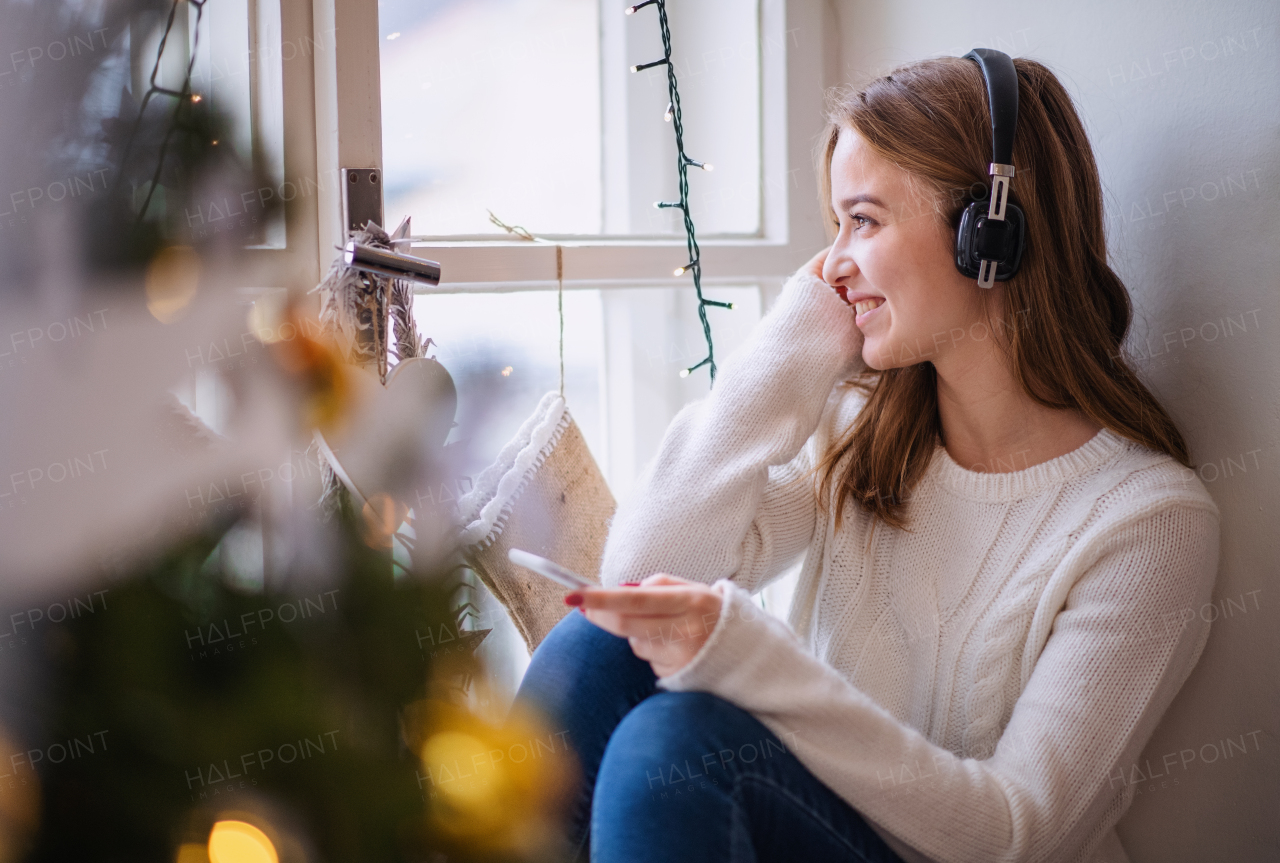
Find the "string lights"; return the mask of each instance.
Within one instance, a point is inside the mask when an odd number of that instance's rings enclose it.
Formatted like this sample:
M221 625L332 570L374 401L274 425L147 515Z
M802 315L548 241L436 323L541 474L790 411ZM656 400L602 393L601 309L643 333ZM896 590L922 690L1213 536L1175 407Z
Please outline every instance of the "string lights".
M734 304L706 299L702 292L700 252L688 201L688 167L694 167L710 172L713 166L689 158L684 150L681 108L674 65L672 61L671 38L667 14L664 0L647 0L624 9L624 14L630 15L650 5L657 7L664 54L663 59L630 66L633 73L662 65L666 66L670 101L664 114L664 121L673 123L677 152L677 165L679 181L679 201L655 201L655 209L676 208L682 210L688 256L688 263L676 269L673 275L678 277L691 272L698 301L698 312L707 345L707 354L704 359L680 372L682 379L703 366L709 366L710 381L714 382L717 367L715 362L712 335L706 311L707 307L732 309Z
M196 61L204 6L207 0L173 0L157 50L155 61L148 80L149 88L143 96L135 125L124 149L118 183L123 180L125 173L124 169L135 139L140 131L147 106L154 96L165 96L176 100L170 122L161 141L156 165L144 200L136 216L137 223L141 224L145 218L160 180L165 158L171 139L179 124L179 112L184 102L199 104L203 97L191 92L191 78ZM190 55L180 89L175 90L161 86L156 83L165 49L171 35L181 39L184 34L173 34L179 4L186 2L195 12L195 21L191 29ZM216 146L219 141L215 140L211 144Z

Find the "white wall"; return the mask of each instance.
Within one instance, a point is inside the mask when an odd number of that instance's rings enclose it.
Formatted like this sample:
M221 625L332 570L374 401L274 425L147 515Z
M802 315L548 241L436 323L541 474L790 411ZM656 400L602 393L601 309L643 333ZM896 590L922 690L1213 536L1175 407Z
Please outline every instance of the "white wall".
M1039 60L1054 70L1072 93L1093 140L1107 198L1109 237L1114 264L1130 289L1137 310L1128 350L1140 372L1181 426L1222 517L1222 550L1215 606L1190 611L1216 619L1203 658L1143 754L1156 778L1142 783L1119 832L1134 861L1280 860L1279 626L1280 586L1276 584L1280 502L1280 358L1277 335L1280 312L1280 58L1277 28L1280 4L1267 0L1206 3L1096 0L1037 2L898 0L893 3L839 0L833 10L839 26L839 82L861 82L902 62L984 46Z

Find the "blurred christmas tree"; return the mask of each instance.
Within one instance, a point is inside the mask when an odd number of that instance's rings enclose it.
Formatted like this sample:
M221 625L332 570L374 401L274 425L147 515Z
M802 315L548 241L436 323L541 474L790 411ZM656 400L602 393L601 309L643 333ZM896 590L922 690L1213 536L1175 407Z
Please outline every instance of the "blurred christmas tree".
M305 856L348 861L422 860L434 846L425 820L421 765L401 736L400 709L425 697L431 672L458 677L474 669L469 653L457 652L442 663L422 650L423 634L458 631L450 608L459 578L435 573L393 579L389 556L361 542L358 524L335 521L343 579L303 594L238 592L211 559L219 531L193 539L125 582L111 586L109 608L49 628L43 642L53 684L47 739L67 743L75 757L45 757L41 772L43 818L34 860L173 860L177 845L204 845L215 822L237 812L272 835L277 850L310 846Z
M168 550L113 576L85 575L74 580L102 594L102 608L45 620L30 639L38 660L22 666L32 698L18 708L11 692L0 755L10 763L11 784L0 787L0 863L16 859L134 861L531 861L555 857L554 820L570 770L566 748L528 717L480 718L470 686L484 675L473 653L483 635L465 629L466 578L445 543L432 542L432 554L393 554L388 536L400 532L400 515L385 524L358 508L341 506L307 535L324 547L251 589L219 549L231 531L259 529L252 505L208 516L181 536L168 534ZM190 86L190 61L179 86L156 78L166 43L193 57L205 3L194 0L110 0L101 4L43 1L0 5L1 30L17 44L48 45L77 31L103 33L102 51L43 70L30 87L5 91L4 171L29 179L93 171L111 179L107 191L77 200L65 245L88 282L147 293L152 314L163 324L191 298L182 290L152 292L145 279L185 287L188 275L234 256L251 237L232 231L196 241L183 227L191 203L264 183L226 147L228 124ZM343 410L341 361L301 336L248 371L274 396L257 404L291 405L299 427ZM0 237L10 293L33 291L49 261L35 222ZM119 84L134 72L131 41L160 33L152 74L139 87ZM447 514L417 511L416 536L448 537ZM541 739L557 757L504 758L501 753L538 749ZM306 501L293 501L304 519L316 516ZM107 111L103 93L120 93ZM386 511L408 513L401 501Z

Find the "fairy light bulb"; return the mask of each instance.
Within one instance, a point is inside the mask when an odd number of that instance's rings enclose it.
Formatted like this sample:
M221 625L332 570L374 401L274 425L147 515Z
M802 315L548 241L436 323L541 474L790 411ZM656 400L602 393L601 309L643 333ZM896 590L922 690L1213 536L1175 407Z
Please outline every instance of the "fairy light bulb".
M674 116L674 106L672 102L669 102L665 112L663 118L665 122L671 122Z
M221 820L214 825L209 838L207 847L208 859L213 863L278 863L279 859L277 851L267 834L255 826L239 820Z
M632 73L662 65L667 65L669 61L665 56L664 58L648 63L633 65L629 68Z

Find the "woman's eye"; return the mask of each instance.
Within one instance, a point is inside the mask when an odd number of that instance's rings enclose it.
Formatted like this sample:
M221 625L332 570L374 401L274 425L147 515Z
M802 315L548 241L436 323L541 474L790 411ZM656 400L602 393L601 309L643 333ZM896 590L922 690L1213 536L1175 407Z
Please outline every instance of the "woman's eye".
M875 221L860 214L849 215L849 219L853 224L854 229L857 230L867 226L875 226ZM841 228L841 223L837 218L833 223L837 233Z

